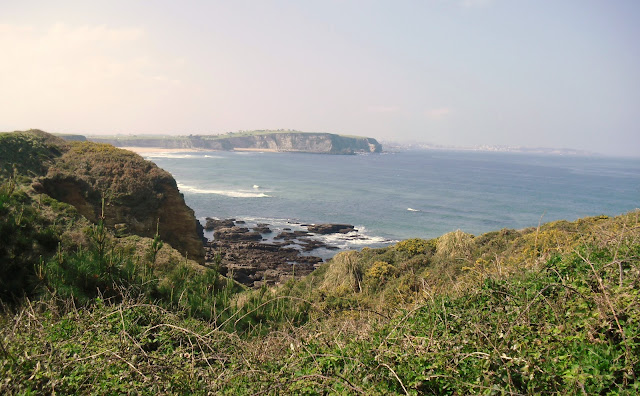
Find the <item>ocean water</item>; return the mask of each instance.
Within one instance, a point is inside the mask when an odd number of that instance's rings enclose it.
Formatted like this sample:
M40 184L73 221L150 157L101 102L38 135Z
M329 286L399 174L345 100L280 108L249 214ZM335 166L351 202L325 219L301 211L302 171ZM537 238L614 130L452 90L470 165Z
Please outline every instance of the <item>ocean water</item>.
M581 217L600 215L617 215L640 207L640 159L550 156L504 153L437 151L411 151L405 152L347 156L294 153L226 152L158 153L143 155L174 175L186 201L202 222L205 217L234 218L252 223L269 223L277 230L287 227L295 229L306 223L346 223L356 225L358 235L324 237L327 241L341 248L356 248L364 246L379 246L411 237L431 238L459 229L475 235L504 228L520 229L559 219L574 220Z

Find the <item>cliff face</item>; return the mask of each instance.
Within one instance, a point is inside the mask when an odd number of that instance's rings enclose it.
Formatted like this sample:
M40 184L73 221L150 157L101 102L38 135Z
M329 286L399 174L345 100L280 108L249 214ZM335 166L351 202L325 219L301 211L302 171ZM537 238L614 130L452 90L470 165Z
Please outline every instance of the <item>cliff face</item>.
M204 250L194 213L185 203L172 176L152 163L133 153L107 145L86 142L70 144L41 131L31 131L22 133L2 134L3 149L13 148L11 158L8 152L0 158L1 169L8 173L10 168L40 176L32 186L39 192L45 193L58 200L75 206L78 212L95 223L101 214L102 198L105 199L105 221L107 226L137 235L153 237L158 219L160 236L163 240L182 253L199 262L204 262Z
M344 136L340 135L325 133L274 133L270 134L260 134L238 137L229 137L220 140L229 142L229 145L236 149L265 149L277 151L301 152L334 154L353 154L358 152L365 153L377 153L382 151L382 147L374 138Z
M327 133L279 132L268 133L260 132L261 133L218 135L172 136L147 138L141 137L112 138L90 137L92 141L108 143L120 147L130 146L139 147L182 148L187 148L217 150L240 150L244 149L277 151L286 152L301 152L331 154L377 153L382 151L382 146L373 138L345 136Z

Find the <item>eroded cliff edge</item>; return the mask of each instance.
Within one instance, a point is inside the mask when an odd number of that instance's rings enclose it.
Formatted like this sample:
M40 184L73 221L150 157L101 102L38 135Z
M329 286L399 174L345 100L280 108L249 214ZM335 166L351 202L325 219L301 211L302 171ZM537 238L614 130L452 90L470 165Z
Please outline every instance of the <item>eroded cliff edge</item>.
M237 150L263 150L283 152L305 152L310 153L333 154L376 153L382 152L382 147L376 139L365 137L340 135L328 133L266 131L254 131L243 133L233 133L222 135L157 136L89 136L88 139L95 142L108 143L118 147L153 147L171 149L179 148L192 149L222 150L226 151Z
M115 229L117 233L153 237L158 229L161 238L184 255L201 263L205 262L201 229L192 210L186 204L172 175L132 152L116 148L110 145L87 142L76 142L70 143L38 130L10 134L15 147L3 155L9 161L1 161L5 172L9 173L11 167L24 167L38 178L33 184L34 189L73 206L90 221L96 222L102 214L102 202L104 197L104 218L108 227ZM8 158L10 151L20 152L16 158Z

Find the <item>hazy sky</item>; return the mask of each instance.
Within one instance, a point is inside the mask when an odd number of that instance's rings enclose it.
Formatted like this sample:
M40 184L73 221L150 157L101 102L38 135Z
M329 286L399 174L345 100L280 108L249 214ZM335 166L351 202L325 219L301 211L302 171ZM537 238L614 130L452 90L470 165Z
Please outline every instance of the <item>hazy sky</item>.
M640 156L640 0L552 0L292 1L141 1L15 1L1 0L0 5L0 127L2 131L33 128L54 132L85 133L145 133L200 134L255 129L291 129L363 135L382 139L464 146L487 144L577 148L607 154Z

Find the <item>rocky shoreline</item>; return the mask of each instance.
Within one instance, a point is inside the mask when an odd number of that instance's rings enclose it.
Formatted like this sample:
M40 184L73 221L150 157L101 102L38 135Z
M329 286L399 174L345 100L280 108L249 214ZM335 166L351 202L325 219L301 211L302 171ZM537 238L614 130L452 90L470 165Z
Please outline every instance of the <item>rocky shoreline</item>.
M334 234L349 234L349 238L362 239L353 225L345 224L304 224L292 223L296 230L286 227L276 234L269 223L248 223L242 220L230 219L216 219L207 217L204 229L210 233L213 232L213 239L205 241L206 262L209 267L218 266L221 273L228 276L245 285L252 287L280 284L293 277L297 278L307 275L324 262L323 258L312 254L319 249L334 251L340 249L319 239L318 236Z

